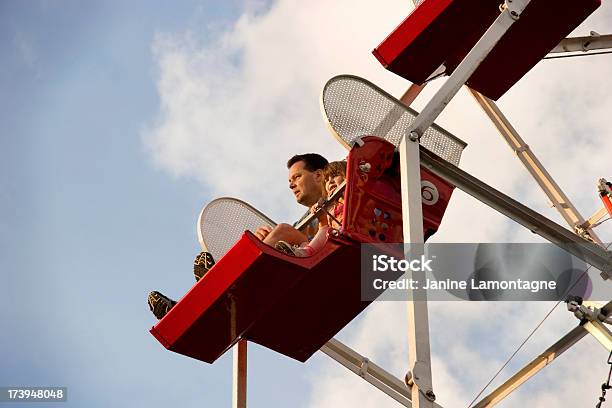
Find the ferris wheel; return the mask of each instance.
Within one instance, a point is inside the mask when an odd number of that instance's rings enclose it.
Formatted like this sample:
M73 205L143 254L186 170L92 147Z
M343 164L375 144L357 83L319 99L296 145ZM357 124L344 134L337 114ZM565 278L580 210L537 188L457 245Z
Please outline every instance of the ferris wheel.
M506 0L502 3L472 0L425 0L417 3L411 14L372 51L383 67L413 83L399 99L367 80L353 75L337 75L324 85L320 101L324 120L334 138L348 150L346 180L326 202L344 201L341 226L329 229L324 247L311 257L293 257L263 243L251 232L261 225L277 225L271 218L241 200L227 197L214 200L201 211L196 227L201 246L218 261L150 331L165 348L211 364L230 349L234 350L234 407L246 407L246 341L254 342L303 363L320 350L406 407L439 407L432 384L427 289L413 286L405 290L409 299L408 372L401 380L334 338L336 334L386 291L382 288L365 298L363 287L363 247L369 245L406 260L425 259L425 241L439 229L456 187L551 242L586 265L585 270L570 279L568 290L557 293L557 304L565 301L579 324L488 395L468 406L492 407L589 333L612 353L612 334L606 325L612 320L612 299L603 306L586 298L593 292L570 292L582 281L598 279L608 286L612 270L612 255L594 230L606 215L612 216L612 184L602 178L597 187L604 207L588 218L582 216L495 103L542 59L605 53L612 48L612 36L593 33L586 37L565 38L602 4L599 0L577 0L560 5L550 0ZM459 168L465 142L434 122L463 85L467 88L570 228L563 227ZM409 107L428 82L448 77L420 113ZM420 273L409 268L390 275L392 281L405 277L413 282ZM304 229L318 214L311 214L294 226ZM593 267L600 276L587 273Z

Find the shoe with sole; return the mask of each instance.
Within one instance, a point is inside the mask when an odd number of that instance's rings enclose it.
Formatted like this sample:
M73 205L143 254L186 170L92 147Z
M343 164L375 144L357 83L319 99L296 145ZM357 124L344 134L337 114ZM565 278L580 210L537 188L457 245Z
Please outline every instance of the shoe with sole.
M193 268L195 278L197 283L213 266L214 266L215 262L213 257L211 253L204 251L197 255L194 261L194 270Z
M296 256L295 250L293 246L286 242L281 240L276 243L274 247L277 250L287 255L292 256Z
M148 299L148 304L151 311L159 321L163 318L177 302L171 299L157 291L149 292Z

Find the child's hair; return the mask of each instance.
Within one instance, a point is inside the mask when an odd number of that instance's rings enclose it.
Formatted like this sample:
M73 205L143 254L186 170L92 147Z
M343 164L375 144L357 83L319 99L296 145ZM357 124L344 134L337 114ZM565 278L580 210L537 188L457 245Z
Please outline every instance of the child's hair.
M346 177L346 168L347 166L346 161L335 161L327 164L323 171L324 179L326 180L333 177L339 176Z

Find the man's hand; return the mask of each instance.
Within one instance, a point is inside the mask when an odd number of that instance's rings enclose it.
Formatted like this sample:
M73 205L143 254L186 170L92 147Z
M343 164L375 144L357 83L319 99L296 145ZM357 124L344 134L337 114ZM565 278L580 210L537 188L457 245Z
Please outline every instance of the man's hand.
M272 230L272 227L267 225L266 225L259 227L255 232L255 234L259 239L263 241L268 235Z
M325 201L327 200L323 197L319 199L318 202L313 205L310 210L310 213L313 214L320 210L324 208L327 201Z

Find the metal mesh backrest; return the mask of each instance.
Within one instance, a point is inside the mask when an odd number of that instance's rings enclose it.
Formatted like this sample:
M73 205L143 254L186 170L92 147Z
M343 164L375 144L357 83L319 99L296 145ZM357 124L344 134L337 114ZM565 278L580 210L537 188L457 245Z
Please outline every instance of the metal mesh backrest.
M369 135L381 137L398 146L403 136L418 114L384 91L373 84L361 78L350 75L340 75L329 80L323 89L322 100L322 108L332 130L349 148L360 136ZM449 132L434 124L422 136L420 143L432 152L457 166L466 143L456 137Z
M250 205L240 200L233 198L224 197L216 199L210 202L201 212L198 221L198 237L203 249L209 251L213 256L215 260L220 259L241 237L245 230L249 230L253 232L259 227L263 225L269 225L274 227L276 223Z

